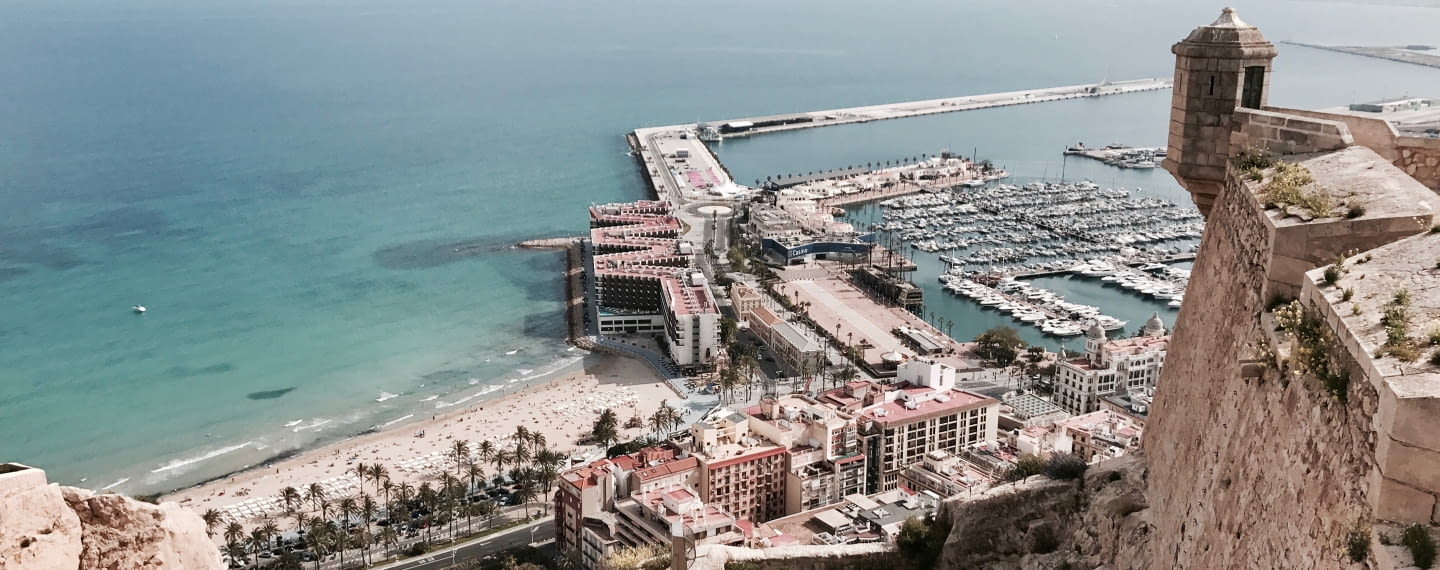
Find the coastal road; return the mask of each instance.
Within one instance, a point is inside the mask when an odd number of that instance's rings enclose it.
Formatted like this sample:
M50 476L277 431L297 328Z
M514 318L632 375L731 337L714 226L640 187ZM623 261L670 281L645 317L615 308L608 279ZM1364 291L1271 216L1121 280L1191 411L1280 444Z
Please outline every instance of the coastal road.
M473 542L465 543L455 547L444 548L417 558L386 566L377 567L377 570L440 570L459 563L483 559L487 555L495 554L508 549L523 546L532 543L532 538L536 541L550 540L554 535L554 518L544 518L534 523L523 525L488 536Z

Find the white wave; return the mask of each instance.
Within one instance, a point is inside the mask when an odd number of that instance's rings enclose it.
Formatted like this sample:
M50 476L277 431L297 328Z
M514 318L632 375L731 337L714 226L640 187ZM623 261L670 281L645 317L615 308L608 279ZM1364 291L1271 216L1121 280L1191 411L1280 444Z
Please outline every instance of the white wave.
M302 423L303 423L303 420L297 420L293 420L288 422L284 424L284 427L293 427Z
M531 369L526 369L520 368L522 369L516 369L516 372L520 373L523 377L523 375L527 375L533 372L535 370Z
M387 400L392 399L399 395L391 393L386 392L382 392L380 396L375 400L378 402L383 402Z
M514 383L519 382L522 380L520 379L511 379L510 378L509 383Z
M482 396L499 390L504 387L500 385L492 385L483 389L477 394Z
M169 471L214 458L227 453L242 449L252 444L254 441L248 441L239 444L214 450L195 457L175 460L151 471L151 473L160 473Z
M469 378L468 380L468 384L472 386L475 385L479 384L480 380L477 378Z
M519 352L520 349L515 349L504 353L507 355L513 355Z
M380 426L383 428L408 419L414 417L414 414L410 414L383 424Z
M437 395L431 395L419 401L426 402L436 400L439 396Z
M567 348L567 352L573 351L577 349L578 348L574 346L570 346L572 347Z
M126 477L112 483L101 488L101 490L108 490L115 487L120 485L129 481L130 477Z
M315 429L331 422L331 419L319 419L308 425L304 425L293 428L292 431L297 433L301 431Z
M461 404L473 399L476 395L471 395L459 399L454 402L447 402L441 401L436 403L435 408L443 408Z

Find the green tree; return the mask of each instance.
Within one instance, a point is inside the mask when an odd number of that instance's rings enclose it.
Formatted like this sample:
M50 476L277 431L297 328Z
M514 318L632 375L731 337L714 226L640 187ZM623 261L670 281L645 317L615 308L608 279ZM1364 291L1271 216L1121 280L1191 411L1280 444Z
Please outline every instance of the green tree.
M900 554L911 563L913 568L936 568L944 544L950 533L952 525L948 519L935 517L934 512L926 515L923 519L912 517L903 522L896 540L896 547Z
M720 322L721 342L727 345L734 342L738 329L738 321L727 316L723 316Z
M592 427L591 435L596 440L600 442L602 446L608 446L619 439L619 430L618 416L611 408L604 408Z
M977 343L975 354L993 366L1001 368L1008 367L1014 364L1021 350L1025 345L1024 341L1019 338L1018 333L1014 328L1007 326L998 326L985 331L973 339Z

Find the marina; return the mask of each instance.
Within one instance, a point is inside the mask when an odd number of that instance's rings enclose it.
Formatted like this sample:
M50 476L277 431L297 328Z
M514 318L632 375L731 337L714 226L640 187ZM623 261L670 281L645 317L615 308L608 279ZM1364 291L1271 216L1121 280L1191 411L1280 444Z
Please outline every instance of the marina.
M1022 185L1004 184L981 188L962 187L935 192L891 198L847 211L847 221L880 234L878 240L919 260L933 255L940 269L936 277L946 293L968 299L983 310L996 310L1051 337L1063 338L1083 334L1092 322L1109 331L1125 327L1126 321L1104 314L1100 306L1068 300L1063 295L1022 279L1062 275L1087 283L1087 287L1118 288L1160 309L1180 307L1189 271L1168 265L1192 259L1204 224L1197 210L1123 188L1103 188L1091 182L1032 182Z

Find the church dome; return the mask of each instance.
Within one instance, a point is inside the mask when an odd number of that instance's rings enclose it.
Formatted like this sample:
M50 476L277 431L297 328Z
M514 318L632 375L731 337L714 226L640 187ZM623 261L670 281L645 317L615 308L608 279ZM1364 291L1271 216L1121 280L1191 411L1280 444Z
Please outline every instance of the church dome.
M1097 321L1092 321L1089 328L1086 333L1087 338L1096 339L1105 339L1106 336L1104 331Z
M1146 333L1163 333L1165 326L1163 321L1156 311L1145 323L1143 330Z

